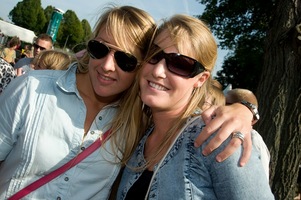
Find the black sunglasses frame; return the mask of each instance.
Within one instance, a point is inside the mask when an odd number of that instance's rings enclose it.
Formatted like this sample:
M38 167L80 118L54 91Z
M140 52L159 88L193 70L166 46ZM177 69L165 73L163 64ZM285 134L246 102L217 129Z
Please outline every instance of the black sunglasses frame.
M87 47L87 51L92 59L99 59L103 58L107 56L111 50L115 51L114 54L114 58L119 68L126 72L133 72L137 68L138 62L137 58L134 56L128 53L121 51L119 51L109 47L109 46L102 42L95 40L90 40L88 43Z
M39 49L42 51L46 50L46 48L42 47L35 43L33 45L34 48Z
M192 78L197 75L205 71L206 71L205 67L200 63L196 60L187 56L177 53L165 53L163 50L156 53L153 55L148 59L148 63L155 65L163 59L165 59L165 62L168 70L173 73L180 76L188 78ZM178 70L173 70L176 69Z

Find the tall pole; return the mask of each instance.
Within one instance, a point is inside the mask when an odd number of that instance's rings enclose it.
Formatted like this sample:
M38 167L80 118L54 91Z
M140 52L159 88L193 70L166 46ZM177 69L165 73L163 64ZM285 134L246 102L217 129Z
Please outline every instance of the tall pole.
M69 34L66 39L65 42L63 49L67 48L66 47L67 41L68 43L69 36L73 35L71 34Z

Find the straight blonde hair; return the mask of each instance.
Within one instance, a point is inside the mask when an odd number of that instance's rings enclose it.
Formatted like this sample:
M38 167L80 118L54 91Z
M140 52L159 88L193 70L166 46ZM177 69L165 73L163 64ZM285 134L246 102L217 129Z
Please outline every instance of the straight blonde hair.
M193 17L185 15L175 15L168 20L163 21L163 22L156 33L156 36L166 30L175 45L179 50L179 53L183 54L184 53L188 56L193 58L200 62L204 66L207 71L211 72L215 64L217 56L217 45L211 32L207 25L202 21ZM201 100L206 92L206 85L198 88L195 88L191 95L191 98L186 110L176 119L173 127L168 132L162 141L158 150L155 154L150 156L147 163L142 168L144 169L155 164L158 161L157 156L165 149L166 145L170 144L174 137L190 116L201 107ZM140 140L145 133L146 128L152 124L152 116L149 108L143 105L140 98L137 94L139 94L139 79L137 79L132 89L131 94L128 99L127 106L129 106L131 114L128 114L139 121L134 125L140 128L140 132L136 133L136 137ZM150 48L146 61L155 53ZM144 108L144 112L140 112L142 108ZM135 133L132 134L134 138Z
M35 56L31 64L35 65L35 69L43 69L62 70L66 70L70 64L74 61L75 61L75 57L72 55L64 51L60 50L43 50L45 51L41 51L36 57Z

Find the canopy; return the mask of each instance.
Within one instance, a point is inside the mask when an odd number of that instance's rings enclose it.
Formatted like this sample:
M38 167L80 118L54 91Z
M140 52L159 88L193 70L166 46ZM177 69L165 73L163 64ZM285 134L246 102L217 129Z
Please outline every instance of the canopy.
M0 20L0 32L7 36L13 37L14 36L18 36L22 42L23 41L29 43L33 43L33 41L36 36L33 31L23 28L19 26L14 25L10 23L6 22L2 20Z

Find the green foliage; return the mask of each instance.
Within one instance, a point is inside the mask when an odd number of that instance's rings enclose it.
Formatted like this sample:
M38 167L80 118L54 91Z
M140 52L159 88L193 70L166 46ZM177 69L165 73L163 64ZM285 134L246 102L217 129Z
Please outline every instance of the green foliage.
M49 4L44 10L41 6L41 0L24 0L19 2L18 2L16 6L11 10L9 14L9 18L17 25L28 29L34 31L36 35L47 32L48 25L51 19L52 14L55 8ZM78 18L75 12L71 10L67 10L63 16L58 32L57 39L55 46L60 47L64 47L72 49L72 47L76 45L86 41L90 37L92 32L89 22L84 18L81 22Z
M37 34L41 33L46 22L46 18L45 17L43 8L41 6L41 1L39 0L24 0L22 1L17 3L17 5L11 10L9 14L9 18L17 25L28 29L33 31Z
M222 82L224 86L231 83L235 87L243 87L255 91L258 83L263 64L264 42L273 11L274 4L274 0L255 0L251 1L241 0L200 0L199 2L206 6L204 13L198 17L208 22L213 32L219 39L221 48L230 50L230 55L226 58L221 71L217 73L217 77L216 78Z
M76 15L74 11L69 10L63 15L63 19L59 28L57 40L61 45L64 44L64 47L68 47L68 48L72 49L73 46L83 41L84 35L84 31L82 25L80 21Z
M43 30L44 33L48 32L47 31L48 25L51 19L53 11L54 11L55 7L51 6L47 6L44 11L44 14L47 22L44 27Z
M225 87L231 82L233 88L247 88L255 93L258 85L263 64L263 46L256 46L252 45L257 42L246 40L239 41L235 50L231 53L228 56L224 61L222 70L218 71L216 79Z
M91 36L92 34L91 27L89 23L85 18L84 20L81 21L83 22L81 22L84 33L84 36L82 42L84 42L88 40Z

